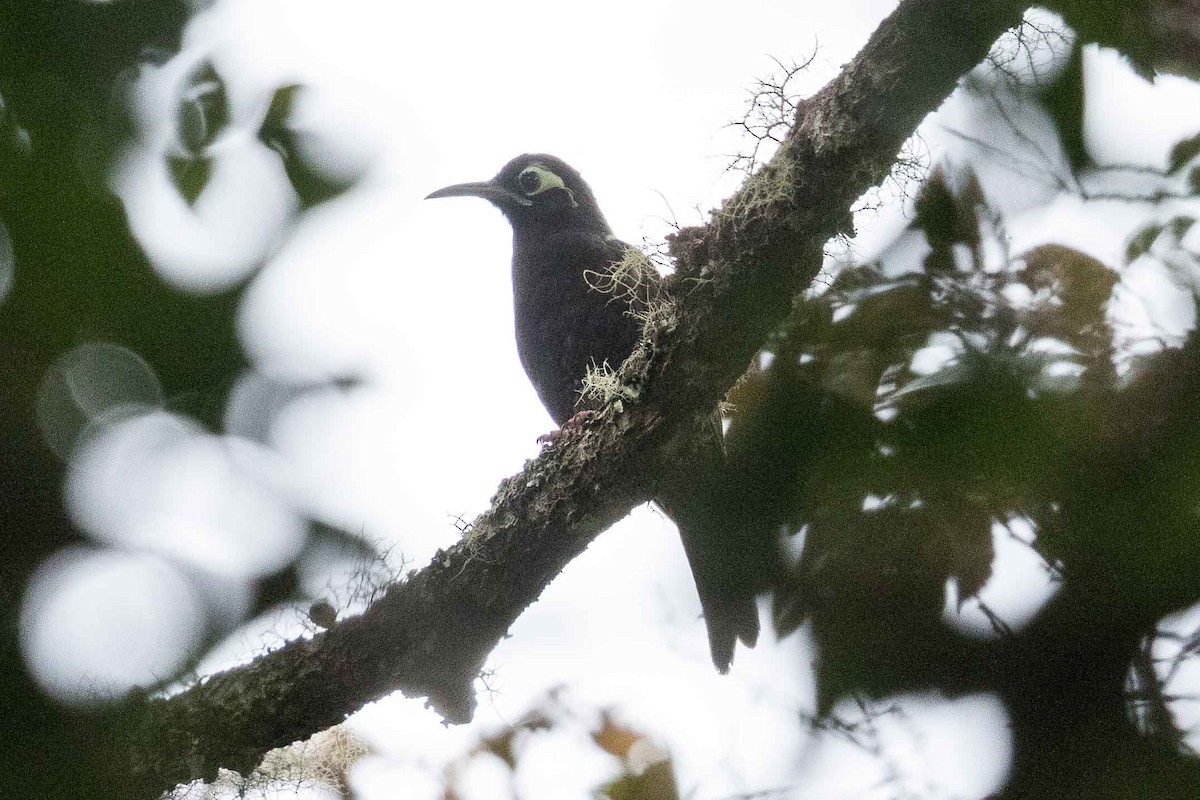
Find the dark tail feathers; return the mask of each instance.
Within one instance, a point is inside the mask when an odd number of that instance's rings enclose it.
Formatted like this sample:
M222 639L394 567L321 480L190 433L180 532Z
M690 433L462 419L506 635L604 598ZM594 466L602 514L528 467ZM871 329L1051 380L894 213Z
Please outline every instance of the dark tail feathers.
M746 647L755 647L759 632L759 622L756 604L753 597L746 597L734 600L712 598L707 603L702 594L701 599L707 626L711 656L716 669L722 674L727 674L733 660L736 642L740 640Z

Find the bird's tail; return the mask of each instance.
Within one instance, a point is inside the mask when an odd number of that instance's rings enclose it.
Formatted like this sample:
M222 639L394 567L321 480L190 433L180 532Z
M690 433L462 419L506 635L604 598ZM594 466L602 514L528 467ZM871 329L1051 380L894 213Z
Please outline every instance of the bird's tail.
M711 655L714 665L720 673L727 674L733 659L736 642L740 641L747 647L754 647L759 633L759 622L757 610L753 597L737 598L710 598L705 603L705 597L701 594L701 602L706 621Z
M757 549L742 532L737 515L727 514L719 491L702 491L704 481L669 481L656 501L677 524L695 582L706 624L713 663L721 674L728 673L738 640L748 647L754 647L759 633L759 620L755 596L758 581L754 577L753 561L757 556Z

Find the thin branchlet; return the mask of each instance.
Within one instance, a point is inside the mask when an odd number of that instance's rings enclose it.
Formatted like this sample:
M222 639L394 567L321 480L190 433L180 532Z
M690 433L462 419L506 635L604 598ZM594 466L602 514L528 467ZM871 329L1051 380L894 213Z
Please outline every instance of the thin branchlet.
M811 67L816 59L816 51L805 60L788 64L772 58L777 68L777 73L756 80L755 86L748 90L750 95L745 112L741 119L729 123L727 127L736 129L749 144L748 148L732 155L727 170L752 175L764 164L784 141L794 122L801 100L801 93L796 86L797 76Z

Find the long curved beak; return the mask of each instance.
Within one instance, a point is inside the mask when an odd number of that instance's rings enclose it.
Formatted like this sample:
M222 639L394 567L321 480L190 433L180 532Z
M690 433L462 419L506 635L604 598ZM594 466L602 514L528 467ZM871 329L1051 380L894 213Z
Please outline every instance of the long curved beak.
M457 184L441 188L427 195L425 199L467 196L483 198L497 204L510 203L526 206L532 205L532 201L508 190L492 181L483 181Z

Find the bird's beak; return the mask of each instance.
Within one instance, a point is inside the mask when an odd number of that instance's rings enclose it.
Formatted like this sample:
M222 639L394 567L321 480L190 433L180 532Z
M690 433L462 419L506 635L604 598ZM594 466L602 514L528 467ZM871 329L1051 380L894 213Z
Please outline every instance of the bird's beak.
M532 205L532 201L514 193L492 181L483 181L457 184L445 187L428 194L425 199L466 196L479 197L500 205L510 203L526 206Z

